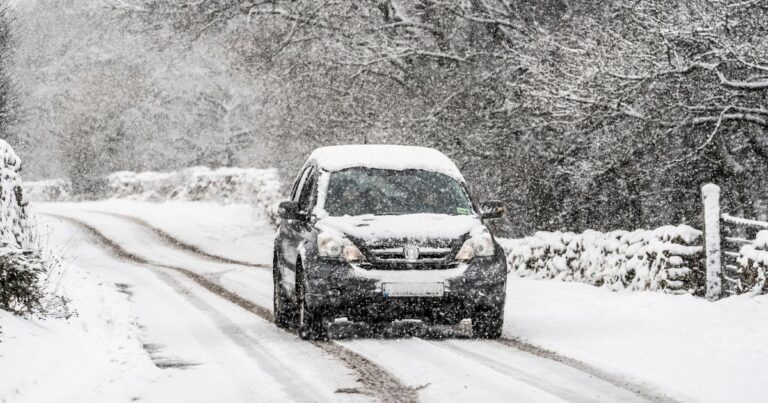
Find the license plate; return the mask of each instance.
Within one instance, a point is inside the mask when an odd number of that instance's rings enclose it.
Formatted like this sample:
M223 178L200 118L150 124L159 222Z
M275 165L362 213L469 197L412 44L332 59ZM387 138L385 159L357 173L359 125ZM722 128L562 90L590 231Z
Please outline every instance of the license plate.
M444 283L384 283L382 286L384 297L442 297L444 294Z

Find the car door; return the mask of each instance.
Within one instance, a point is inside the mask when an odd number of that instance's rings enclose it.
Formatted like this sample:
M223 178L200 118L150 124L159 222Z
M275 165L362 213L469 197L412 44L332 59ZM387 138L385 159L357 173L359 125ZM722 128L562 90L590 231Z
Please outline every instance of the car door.
M284 263L282 278L288 290L293 292L293 285L295 285L295 269L299 254L299 247L311 229L309 219L311 211L310 210L314 196L315 181L315 168L309 165L302 174L297 185L291 200L299 203L299 208L302 218L287 220L281 225L282 254Z

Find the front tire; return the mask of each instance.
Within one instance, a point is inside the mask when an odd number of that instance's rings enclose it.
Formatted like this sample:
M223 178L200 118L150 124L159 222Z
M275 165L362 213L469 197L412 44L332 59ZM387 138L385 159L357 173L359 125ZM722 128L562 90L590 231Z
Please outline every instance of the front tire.
M282 280L279 268L278 267L278 259L275 257L273 267L273 279L274 283L273 300L273 313L275 325L279 328L289 330L295 328L296 322L296 309L288 297L282 285Z
M297 267L297 284L296 284L299 307L299 337L305 340L328 340L328 329L329 325L322 313L315 310L310 309L307 303L306 293L304 287L302 267Z
M497 339L501 337L503 325L503 309L493 308L480 308L473 313L472 320L472 325L473 337L483 339Z

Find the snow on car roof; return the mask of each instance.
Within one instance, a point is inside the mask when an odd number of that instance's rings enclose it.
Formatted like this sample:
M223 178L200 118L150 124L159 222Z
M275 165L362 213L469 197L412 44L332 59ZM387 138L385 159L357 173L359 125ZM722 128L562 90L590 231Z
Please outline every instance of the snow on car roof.
M344 145L323 147L314 150L310 156L308 161L316 161L319 167L327 171L337 171L353 167L361 167L396 170L417 169L445 174L463 182L463 177L455 164L445 155L439 151L431 148L414 146L390 145Z

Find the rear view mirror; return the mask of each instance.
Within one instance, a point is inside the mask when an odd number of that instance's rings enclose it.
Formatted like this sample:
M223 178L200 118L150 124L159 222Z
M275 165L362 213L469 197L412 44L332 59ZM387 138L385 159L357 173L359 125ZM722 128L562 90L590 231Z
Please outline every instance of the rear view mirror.
M506 213L506 209L501 201L489 201L481 204L481 208L482 212L481 217L484 219L494 219L501 218Z
M286 220L292 220L299 219L301 215L299 209L299 203L294 201L284 201L279 204L278 210L278 214L281 219Z

